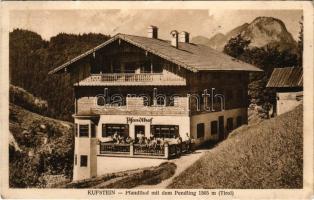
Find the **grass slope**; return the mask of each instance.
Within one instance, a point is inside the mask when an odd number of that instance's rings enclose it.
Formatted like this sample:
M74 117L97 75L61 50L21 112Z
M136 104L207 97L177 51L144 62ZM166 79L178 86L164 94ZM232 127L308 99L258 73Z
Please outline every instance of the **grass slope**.
M165 162L155 167L149 167L126 171L106 174L93 178L81 180L69 183L61 184L57 184L53 186L56 188L133 188L139 185L155 185L159 183L163 180L167 179L174 175L177 166L173 163Z
M9 146L9 181L10 187L16 187L20 188L29 187L49 187L49 185L64 179L68 179L72 176L73 154L73 124L43 116L29 111L17 105L10 103L9 112L10 110L9 117L10 122L9 126L11 137L11 142Z
M254 125L244 126L234 131L230 135L228 139L222 142L212 150L208 152L189 168L177 177L173 181L167 188L225 188L254 189L297 188L302 188L303 178L303 107L300 106L292 111L284 114L272 119Z
M32 112L34 112L40 114L45 114L48 107L48 105L47 101L45 101L37 97L20 87L15 86L11 84L10 85L10 90L9 88L10 96L9 94L10 100L10 102L14 104L22 107Z

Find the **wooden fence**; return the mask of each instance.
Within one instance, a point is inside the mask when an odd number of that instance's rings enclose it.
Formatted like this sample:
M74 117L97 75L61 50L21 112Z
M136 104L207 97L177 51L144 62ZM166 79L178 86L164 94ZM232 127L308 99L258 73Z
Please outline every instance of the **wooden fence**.
M119 144L100 142L99 145L99 155L115 156L140 157L155 158L159 158L168 159L181 156L181 154L190 152L189 151L189 146L187 142L183 142L180 144L171 144L165 143L164 145L146 146L148 145L134 144L133 143L127 144Z

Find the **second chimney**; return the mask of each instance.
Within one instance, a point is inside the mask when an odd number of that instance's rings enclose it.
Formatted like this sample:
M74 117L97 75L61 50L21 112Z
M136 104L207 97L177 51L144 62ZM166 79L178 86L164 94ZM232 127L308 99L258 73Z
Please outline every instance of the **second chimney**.
M173 29L170 33L171 37L171 45L174 47L178 48L178 34L179 36L178 31L174 30Z
M152 26L148 26L148 37L150 38L157 39L158 37L158 27L151 25Z
M189 36L190 34L188 32L184 31L182 31L179 36L179 42L189 43Z

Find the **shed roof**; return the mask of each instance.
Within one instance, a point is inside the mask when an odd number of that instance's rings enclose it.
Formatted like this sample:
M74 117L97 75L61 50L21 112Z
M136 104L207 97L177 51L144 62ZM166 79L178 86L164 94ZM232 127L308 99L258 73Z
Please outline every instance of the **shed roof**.
M72 67L71 65L77 61L85 57L90 55L94 52L115 41L118 39L120 39L136 46L145 50L146 51L158 56L194 72L205 70L222 71L262 71L262 70L254 66L236 59L216 50L204 45L189 43L179 42L178 48L172 47L170 41L139 36L128 35L124 34L118 34L113 37L105 42L94 48L74 58L60 66L50 71L49 74L57 73L67 67Z
M267 87L279 88L298 87L303 87L303 68L301 67L286 67L284 68L275 68L272 73L270 78L267 84Z

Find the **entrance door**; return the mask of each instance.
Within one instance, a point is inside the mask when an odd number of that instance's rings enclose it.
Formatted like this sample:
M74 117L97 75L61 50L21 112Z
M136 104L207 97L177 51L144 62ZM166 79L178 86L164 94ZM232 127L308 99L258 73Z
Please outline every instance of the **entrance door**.
M218 120L219 122L219 140L223 140L225 138L224 127L224 116L219 116Z
M137 138L141 133L144 137L145 135L145 126L143 125L135 125L135 138Z

